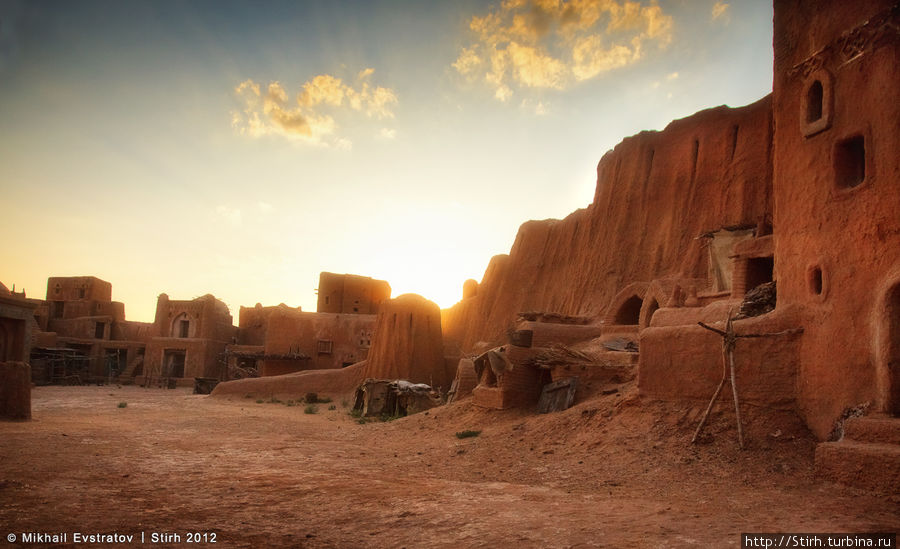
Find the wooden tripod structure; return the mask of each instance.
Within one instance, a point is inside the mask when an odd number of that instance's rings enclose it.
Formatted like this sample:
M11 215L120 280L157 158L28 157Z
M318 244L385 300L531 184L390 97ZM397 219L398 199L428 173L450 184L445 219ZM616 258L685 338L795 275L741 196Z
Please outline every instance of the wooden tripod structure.
M726 381L730 377L736 417L738 437L740 448L744 450L744 442L737 385L736 384L736 372L734 362L734 350L738 338L751 338L770 337L803 332L802 328L766 334L735 334L732 316L732 309L729 309L725 324L725 331L710 326L702 322L697 322L701 327L718 334L722 337L723 369L722 378L710 401L706 410L691 440L692 444L696 442Z

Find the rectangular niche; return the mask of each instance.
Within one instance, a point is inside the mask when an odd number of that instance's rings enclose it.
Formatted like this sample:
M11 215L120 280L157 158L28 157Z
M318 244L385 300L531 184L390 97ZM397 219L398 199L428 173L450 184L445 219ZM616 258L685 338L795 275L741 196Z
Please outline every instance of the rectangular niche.
M866 178L866 145L864 136L856 135L837 142L834 149L833 161L836 187L840 189L854 188L862 184Z

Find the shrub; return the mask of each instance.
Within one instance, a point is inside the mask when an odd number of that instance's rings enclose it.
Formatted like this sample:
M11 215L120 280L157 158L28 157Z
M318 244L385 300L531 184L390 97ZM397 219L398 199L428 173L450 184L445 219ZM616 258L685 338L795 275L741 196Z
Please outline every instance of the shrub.
M318 409L315 405L310 404L305 407L304 412L306 414L313 414L317 413Z
M475 437L479 436L481 432L479 429L478 431L472 430L465 430L455 433L455 436L460 439Z
M118 408L126 408L127 406L127 402L119 402L118 404Z

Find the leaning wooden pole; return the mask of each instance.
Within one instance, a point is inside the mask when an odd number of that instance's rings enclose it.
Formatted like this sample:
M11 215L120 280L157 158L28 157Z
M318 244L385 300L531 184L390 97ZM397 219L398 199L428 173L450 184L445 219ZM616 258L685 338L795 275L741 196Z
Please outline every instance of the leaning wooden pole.
M736 382L736 371L734 363L734 349L736 341L730 311L729 312L729 317L726 323L726 339L723 344L726 348L726 353L728 357L730 368L730 376L736 416L737 429L740 448L744 450L744 445L738 393Z
M721 392L728 377L727 356L725 347L723 344L723 374L720 382L709 403L707 408L691 440L692 444L696 442L710 414L713 407Z
M730 375L740 448L744 450L744 443L742 423L740 412L740 404L736 380L736 370L734 360L734 349L738 338L756 338L798 334L803 332L802 328L790 329L774 333L760 334L743 334L739 335L735 333L732 318L732 309L729 309L724 331L710 326L702 322L697 322L700 326L719 335L723 338L723 377L712 398L690 442L695 443L710 414L714 404L718 398L726 380Z

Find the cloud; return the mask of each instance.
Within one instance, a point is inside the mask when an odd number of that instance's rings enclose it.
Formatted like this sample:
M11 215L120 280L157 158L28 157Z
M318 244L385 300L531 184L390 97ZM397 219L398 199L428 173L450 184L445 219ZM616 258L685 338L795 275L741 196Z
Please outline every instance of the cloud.
M275 207L271 204L267 202L263 201L258 201L257 204L258 209L263 213L269 213L273 211Z
M379 134L382 138L387 139L395 139L396 137L396 129L382 128Z
M241 209L233 208L223 205L218 205L215 213L236 228L242 224L242 218Z
M712 8L711 16L713 20L721 19L726 22L730 21L729 20L728 13L729 4L726 3L719 0L714 5Z
M589 80L609 71L636 63L652 52L666 48L672 40L673 19L659 5L630 0L505 0L500 7L486 14L472 17L468 26L475 38L474 42L462 48L452 67L469 81L481 80L491 88L499 101L508 101L515 93L530 89L545 89L562 90L580 81Z
M326 74L315 76L301 85L299 91L293 99L281 83L276 80L264 86L250 79L240 83L233 91L241 104L241 109L232 112L232 125L240 134L254 138L269 135L275 135L312 144L327 145L349 150L351 143L347 138L334 136L338 125L334 117L351 112L357 112L368 118L382 119L393 118L393 108L399 100L391 88L371 85L368 80L374 72L370 67L358 73L355 86L346 83L340 78Z

